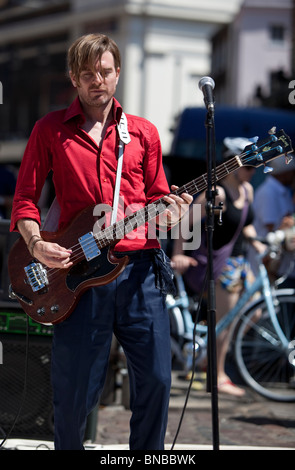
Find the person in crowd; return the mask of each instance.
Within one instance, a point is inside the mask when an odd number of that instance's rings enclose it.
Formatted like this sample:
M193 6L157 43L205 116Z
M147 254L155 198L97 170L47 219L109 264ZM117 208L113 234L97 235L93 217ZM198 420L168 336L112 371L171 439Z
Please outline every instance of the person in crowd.
M294 262L295 244L295 201L294 197L295 183L295 163L293 158L287 165L284 155L270 162L273 171L267 175L264 181L258 187L255 192L254 202L255 206L255 211L254 226L259 237L264 237L269 233L279 230L283 231L285 240L284 249L280 258L272 263L273 268L269 265L270 270L274 270L277 277L284 275L286 278L281 287L295 287L295 269L291 267ZM251 249L249 254L249 258L254 272L256 267L255 260Z
M265 245L253 239L256 235L253 223L254 215L253 204L253 188L250 182L254 171L253 167L244 166L226 176L218 185L215 201L216 207L222 202L222 225L218 224L218 214L214 225L213 244L213 249L218 251L232 242L231 255L225 260L222 269L215 273L216 277L216 321L222 318L230 309L234 307L242 292L253 279L251 270L246 258L248 243L252 243L259 252L265 251ZM217 383L219 392L225 393L239 397L245 394L245 390L234 384L226 372L225 367L225 362L230 340L230 328L218 335L216 347L217 353ZM198 263L192 253L183 251L183 241L180 236L174 243L171 259L175 270L182 274L185 280L190 269L193 274L196 265L196 276ZM245 138L228 138L224 138L224 148L223 155L225 163L230 158L241 153L245 146L251 143ZM194 200L194 204L201 204L201 218L204 219L206 212L206 192L203 192ZM200 283L190 275L189 280L189 287L193 294L200 295L199 291L194 291L194 286ZM189 225L201 222L192 220L193 211L191 206L188 217L190 218Z
M171 379L169 320L165 302L165 286L173 273L156 237L151 237L147 222L139 235L123 236L113 249L117 257L129 255L129 263L115 280L105 285L88 289L82 296L77 306L68 318L54 327L52 355L52 381L54 400L55 450L82 450L87 417L98 402L104 384L113 332L123 348L127 358L130 378L130 406L132 414L130 424L130 450L164 450ZM31 254L47 267L67 269L72 265L70 248L43 240L40 230L40 213L37 205L43 185L48 174L52 169L56 196L60 211L58 229L65 229L76 215L87 206L101 204L112 206L116 175L119 137L118 130L123 111L121 106L114 96L120 75L121 61L118 46L112 39L102 34L88 34L77 39L68 49L68 66L70 79L78 95L67 109L51 112L37 122L28 141L18 177L11 220L11 230L19 230ZM189 194L171 194L163 170L160 140L156 127L144 118L126 114L127 132L131 139L125 146L119 198L125 203L118 208L118 217L131 206L143 207L162 197L166 200L168 209L155 220L163 231L177 223L192 201Z

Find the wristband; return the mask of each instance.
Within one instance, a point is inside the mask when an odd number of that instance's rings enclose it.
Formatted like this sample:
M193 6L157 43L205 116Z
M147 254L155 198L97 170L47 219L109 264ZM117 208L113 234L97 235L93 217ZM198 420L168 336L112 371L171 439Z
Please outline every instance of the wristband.
M36 238L32 241L31 245L28 245L28 249L32 257L33 255L33 250L35 246L36 243L40 241L44 241L43 240L40 236L35 235L34 237L38 237ZM33 238L32 236L31 239Z
M33 238L36 237L39 239L41 238L40 235L35 234L31 236L27 244L27 246L28 248Z

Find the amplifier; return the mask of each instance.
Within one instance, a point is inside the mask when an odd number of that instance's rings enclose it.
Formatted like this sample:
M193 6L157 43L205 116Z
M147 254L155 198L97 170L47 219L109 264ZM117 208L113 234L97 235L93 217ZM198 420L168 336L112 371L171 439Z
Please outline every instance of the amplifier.
M53 440L53 416L51 383L50 382L51 345L52 337L30 336L29 343L28 377L27 378L25 399L19 416L10 437ZM3 352L3 361L0 367L0 431L1 439L9 431L12 424L22 402L25 384L26 344L26 336L23 334L13 334L8 333L0 335Z
M0 308L0 334L6 333L15 334L26 334L27 330L27 320L29 324L28 323L29 335L52 336L53 332L53 327L49 325L43 325L35 322L22 311L14 308Z
M51 378L51 347L53 331L52 327L36 323L19 309L15 308L4 308L0 306L0 440L5 437L15 419L23 398L25 383L25 375L26 355L28 351L28 374L26 386L26 393L19 417L11 433L10 438L53 440L54 430ZM95 441L98 413L98 407L93 411L88 417L85 435L85 440ZM29 350L27 351L26 342L27 320L29 325Z

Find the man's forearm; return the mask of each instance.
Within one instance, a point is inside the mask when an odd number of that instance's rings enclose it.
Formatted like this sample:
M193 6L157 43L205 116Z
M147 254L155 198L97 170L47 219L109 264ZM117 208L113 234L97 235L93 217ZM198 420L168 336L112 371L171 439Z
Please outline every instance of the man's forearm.
M31 254L32 254L33 247L36 242L41 239L40 233L40 229L39 225L35 220L31 219L20 219L17 223L17 227L25 242Z

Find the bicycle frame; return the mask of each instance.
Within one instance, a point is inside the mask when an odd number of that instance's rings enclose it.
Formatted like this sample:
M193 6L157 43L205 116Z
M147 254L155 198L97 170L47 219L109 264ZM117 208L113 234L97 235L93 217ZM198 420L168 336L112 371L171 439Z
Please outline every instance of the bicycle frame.
M253 297L255 293L260 292L266 304L269 315L282 346L284 348L288 349L289 342L286 337L281 328L277 318L273 299L275 295L276 289L272 288L269 279L265 266L261 262L259 265L259 273L255 280L244 292L236 304L216 325L216 334L217 336L226 328L231 324L236 317L241 317L246 306L248 311L250 308L249 300Z

